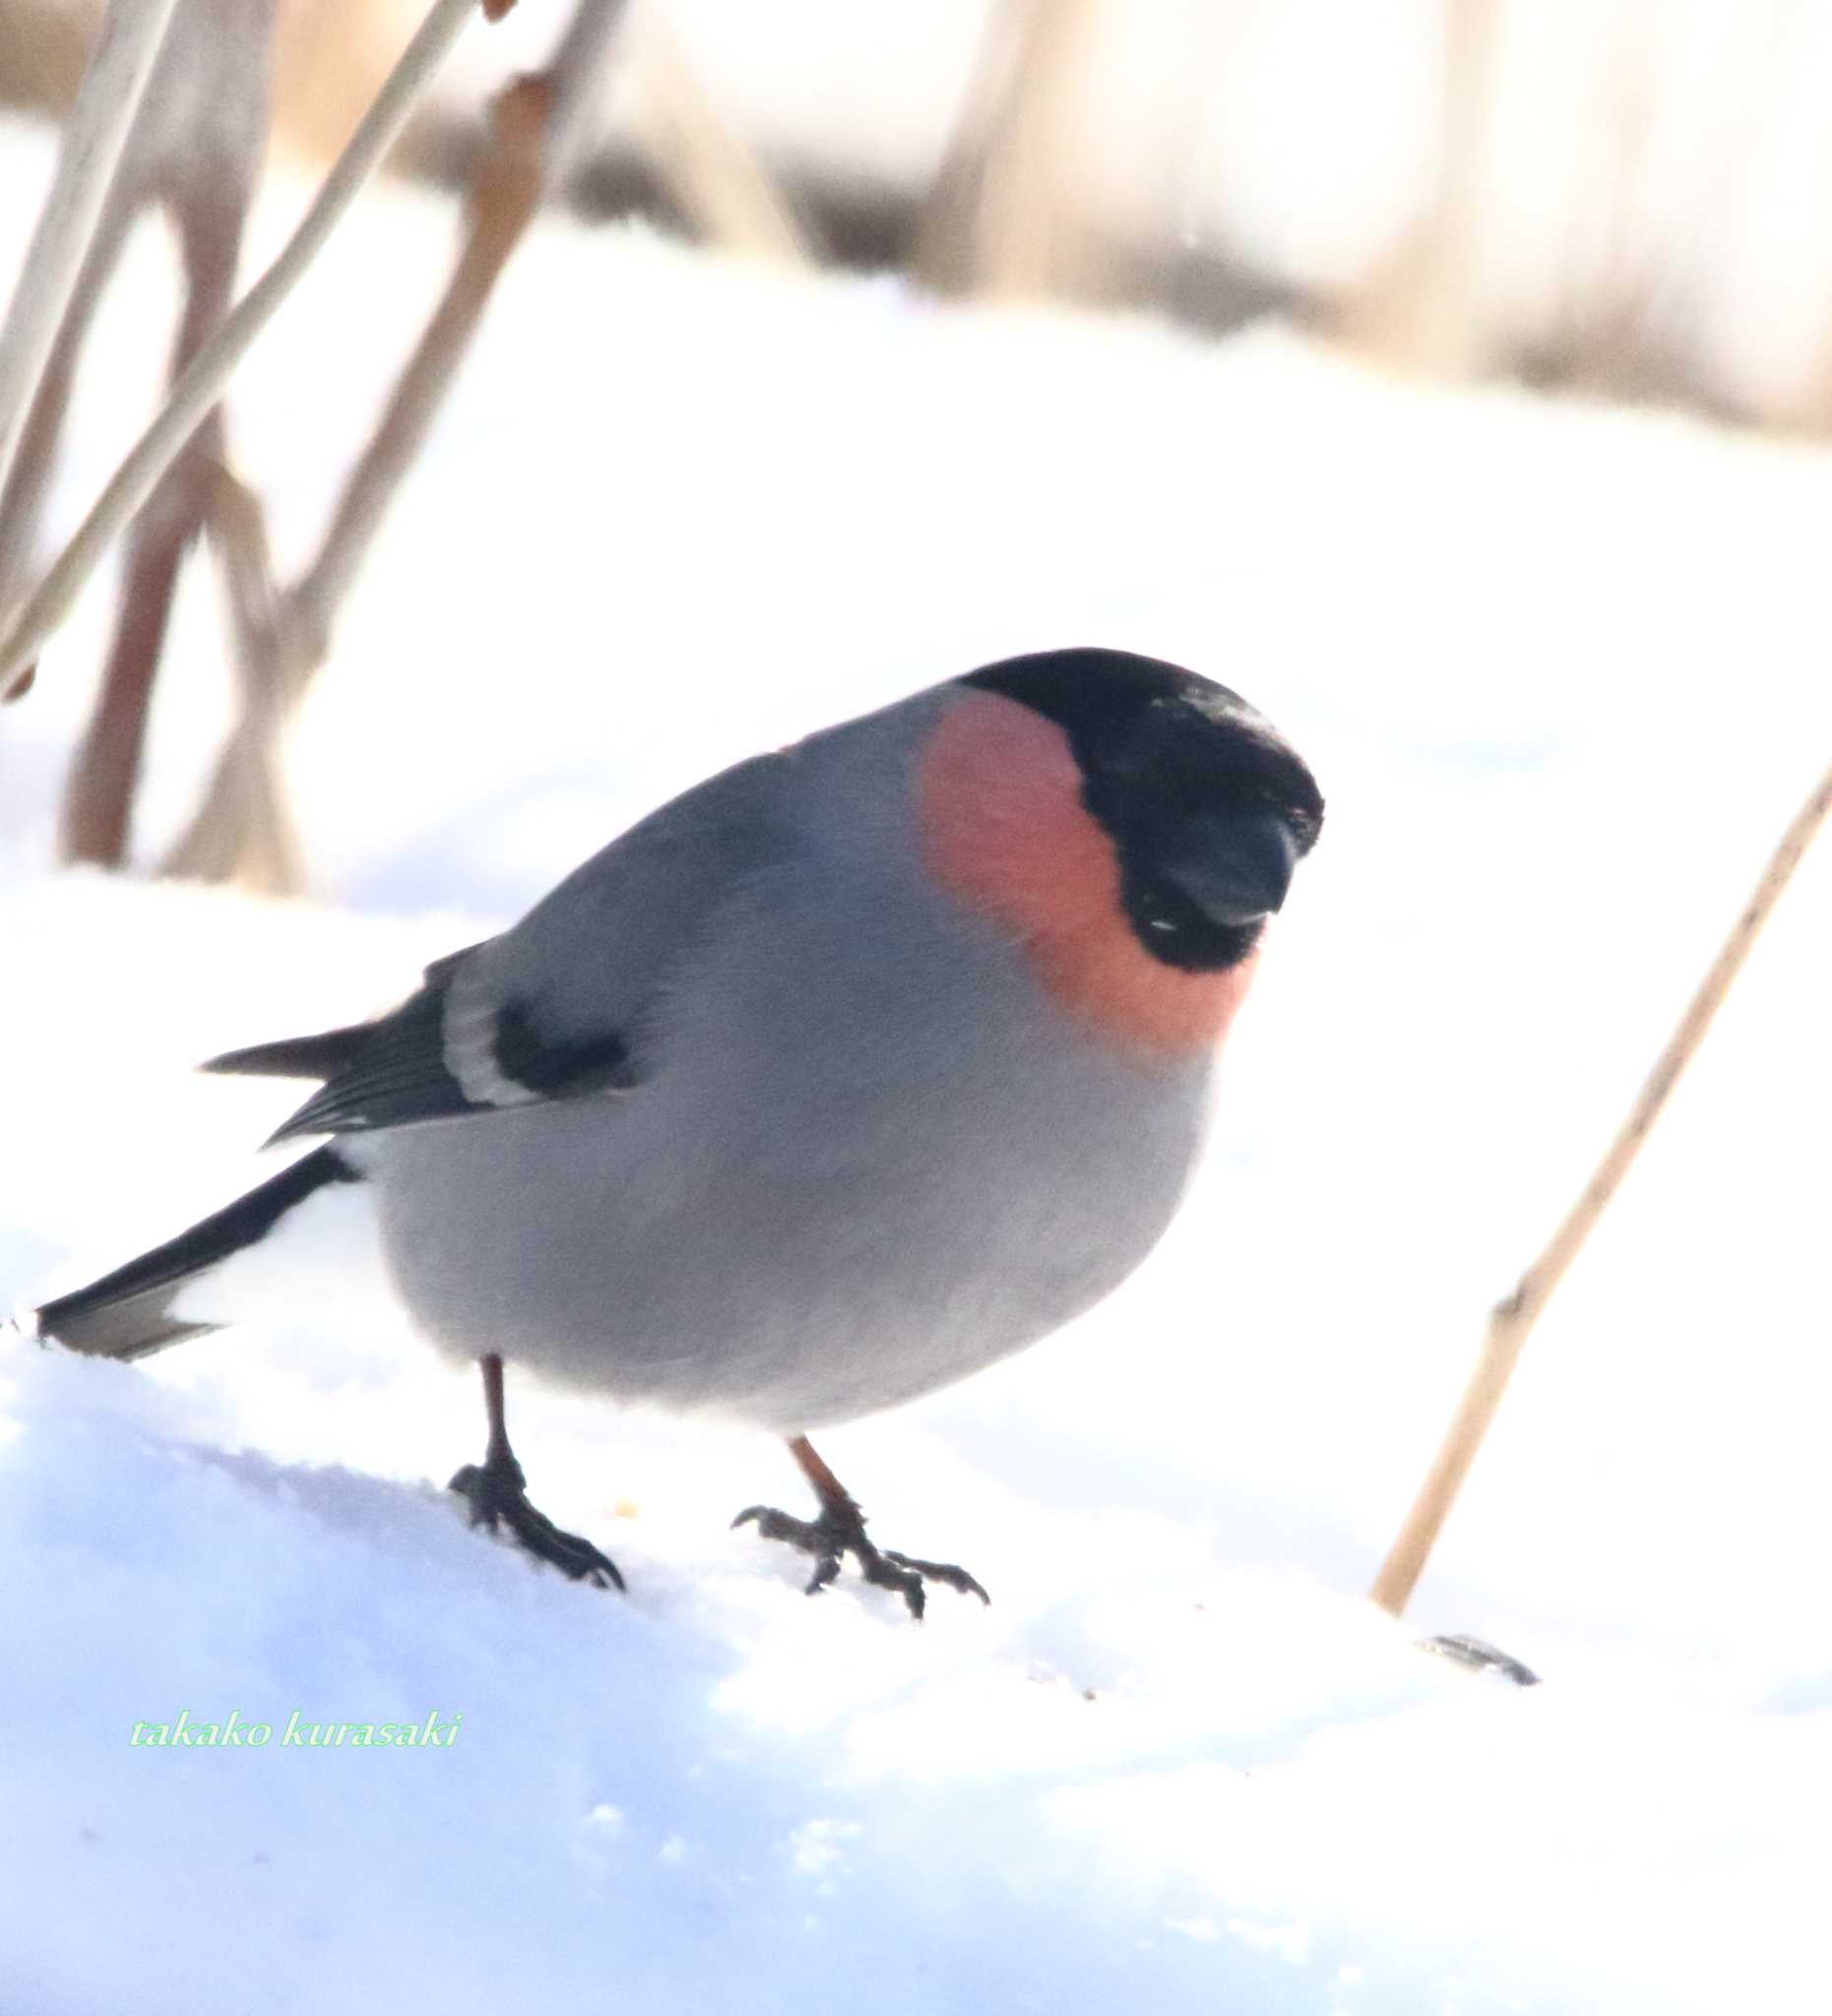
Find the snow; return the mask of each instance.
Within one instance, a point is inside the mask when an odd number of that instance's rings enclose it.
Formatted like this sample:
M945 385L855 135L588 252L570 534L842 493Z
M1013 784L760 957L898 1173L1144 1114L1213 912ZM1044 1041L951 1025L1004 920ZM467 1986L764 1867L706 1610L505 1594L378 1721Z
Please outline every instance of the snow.
M291 1088L189 1076L196 1057L383 1006L431 958L496 926L642 809L718 765L1002 652L1085 639L1180 657L1241 687L1313 760L1332 810L1230 1045L1218 1149L1173 1235L1133 1284L1070 1333L942 1396L823 1439L887 1543L973 1567L993 1607L939 1593L921 1628L855 1582L804 1601L795 1560L726 1524L747 1502L800 1503L792 1469L768 1441L512 1387L516 1435L538 1503L619 1560L628 1599L580 1590L467 1532L442 1481L480 1447L477 1396L361 1277L327 1265L278 1292L271 1320L122 1368L1 1341L0 2011L62 2013L543 2008L1342 2012L1677 2011L1816 2006L1832 1729L1823 1149L1832 855L1810 856L1641 1166L1547 1318L1404 1628L1361 1600L1465 1375L1485 1316L1571 1197L1832 742L1822 586L1832 464L1674 417L1386 382L1271 326L1211 346L1140 320L924 309L888 283L797 281L557 223L537 234L359 590L289 751L317 897L291 905L48 869L51 807L108 609L95 594L0 727L0 1297L34 1300L118 1260L244 1185ZM442 210L380 195L252 360L232 415L239 465L270 498L283 564L296 566L451 242ZM207 579L188 590L153 752L143 854L182 821L224 706L219 621ZM124 278L53 517L70 521L146 393L166 286L151 237ZM294 1709L308 1722L462 1721L449 1747L297 1751L278 1739ZM1479 1630L1547 1676L1526 1692L1421 1656L1421 1630ZM178 1717L273 1724L264 1748L136 1747L132 1730ZM10 188L42 181L42 139L0 128ZM31 220L25 196L0 215L0 271Z

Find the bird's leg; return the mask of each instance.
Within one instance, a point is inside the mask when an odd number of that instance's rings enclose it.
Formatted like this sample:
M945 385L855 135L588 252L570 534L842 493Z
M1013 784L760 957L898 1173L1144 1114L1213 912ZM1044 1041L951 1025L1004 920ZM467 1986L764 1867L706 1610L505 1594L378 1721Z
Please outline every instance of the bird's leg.
M804 1435L789 1440L789 1449L817 1494L821 1509L817 1519L808 1522L772 1508L752 1505L736 1516L733 1526L753 1521L764 1538L787 1543L814 1556L816 1565L806 1593L817 1594L839 1577L844 1555L851 1552L867 1582L900 1594L915 1618L922 1617L926 1600L925 1582L935 1581L989 1602L986 1592L973 1576L960 1567L923 1560L893 1550L880 1550L866 1538L864 1514Z
M561 1569L569 1578L585 1580L600 1588L624 1588L623 1578L612 1561L582 1537L558 1529L527 1499L524 1474L507 1437L503 1393L503 1358L490 1353L480 1358L489 1432L483 1464L464 1466L451 1480L449 1487L467 1499L471 1523L494 1531L503 1523L523 1549Z

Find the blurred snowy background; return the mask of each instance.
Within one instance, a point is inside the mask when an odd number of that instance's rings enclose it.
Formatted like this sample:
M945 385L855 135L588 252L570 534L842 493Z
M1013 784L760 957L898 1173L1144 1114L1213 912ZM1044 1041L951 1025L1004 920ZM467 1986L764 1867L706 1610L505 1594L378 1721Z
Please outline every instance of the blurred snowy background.
M272 1322L124 1369L0 1347L0 2013L552 2009L1621 2012L1818 2007L1832 1741L1825 1251L1832 856L1810 857L1652 1147L1545 1322L1404 1628L1362 1600L1462 1383L1485 1315L1568 1203L1832 741L1825 585L1832 462L1816 443L1832 263L1823 99L1832 7L948 5L914 13L679 3L631 10L567 190L526 236L359 573L283 748L290 847L240 860L284 900L151 875L185 831L238 707L237 633L206 560L179 574L123 874L60 866L60 805L117 636L119 569L94 585L0 729L0 1298L37 1299L165 1233L246 1182L287 1089L190 1077L199 1056L384 1006L427 959L499 925L640 812L721 764L1008 651L1099 641L1177 658L1241 688L1310 756L1332 809L1229 1051L1218 1148L1173 1236L1140 1278L1074 1331L964 1387L823 1443L889 1539L974 1567L995 1606L937 1600L924 1627L852 1585L805 1603L793 1567L724 1522L795 1486L768 1441L517 1391L517 1440L545 1510L604 1543L631 1578L627 1602L573 1588L468 1534L438 1485L478 1444L476 1400L360 1282L313 1275ZM234 381L226 440L284 583L297 580L451 264L488 93L546 55L564 17L527 0L503 27L471 29L405 149ZM149 222L101 298L26 558L42 565L154 402L182 293L167 233ZM282 11L274 150L249 213L244 279L276 248L411 18L331 2ZM86 31L81 10L0 2L0 275L20 265ZM449 1751L312 1754L135 1750L132 1725L191 1718L466 1719ZM1548 1676L1526 1693L1421 1657L1412 1630L1480 1630Z

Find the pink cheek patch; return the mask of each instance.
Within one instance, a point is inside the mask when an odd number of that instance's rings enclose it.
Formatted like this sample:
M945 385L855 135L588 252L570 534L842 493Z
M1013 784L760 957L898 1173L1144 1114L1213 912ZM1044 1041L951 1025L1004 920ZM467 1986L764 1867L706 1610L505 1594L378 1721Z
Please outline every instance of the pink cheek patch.
M1121 909L1117 860L1110 840L1081 802L1079 769L1063 730L1021 704L991 693L968 693L949 710L921 755L916 779L918 822L929 870L937 882L973 909L998 921L1020 940L1047 992L1100 1033L1129 1047L1161 1054L1185 1053L1217 1042L1225 1032L1252 976L1253 957L1226 973L1190 974L1154 959L1137 940Z

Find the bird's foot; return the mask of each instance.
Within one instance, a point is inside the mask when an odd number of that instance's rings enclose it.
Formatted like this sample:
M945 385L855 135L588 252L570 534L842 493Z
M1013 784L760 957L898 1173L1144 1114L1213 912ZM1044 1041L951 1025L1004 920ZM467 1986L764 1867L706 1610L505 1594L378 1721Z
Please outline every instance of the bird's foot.
M849 1500L825 1504L818 1518L808 1522L773 1508L757 1505L746 1508L732 1522L733 1527L753 1522L764 1539L784 1542L815 1557L815 1568L806 1593L815 1595L838 1578L845 1554L853 1554L865 1581L901 1595L913 1617L920 1619L925 1611L927 1583L936 1582L990 1603L986 1592L969 1572L958 1566L919 1559L895 1550L879 1549L866 1538L864 1517L855 1503Z
M571 1579L586 1581L598 1588L625 1588L621 1574L613 1562L583 1537L561 1530L528 1501L522 1468L512 1455L488 1457L482 1465L466 1465L452 1478L448 1487L467 1499L471 1526L481 1526L492 1532L504 1524L521 1548L558 1568Z

